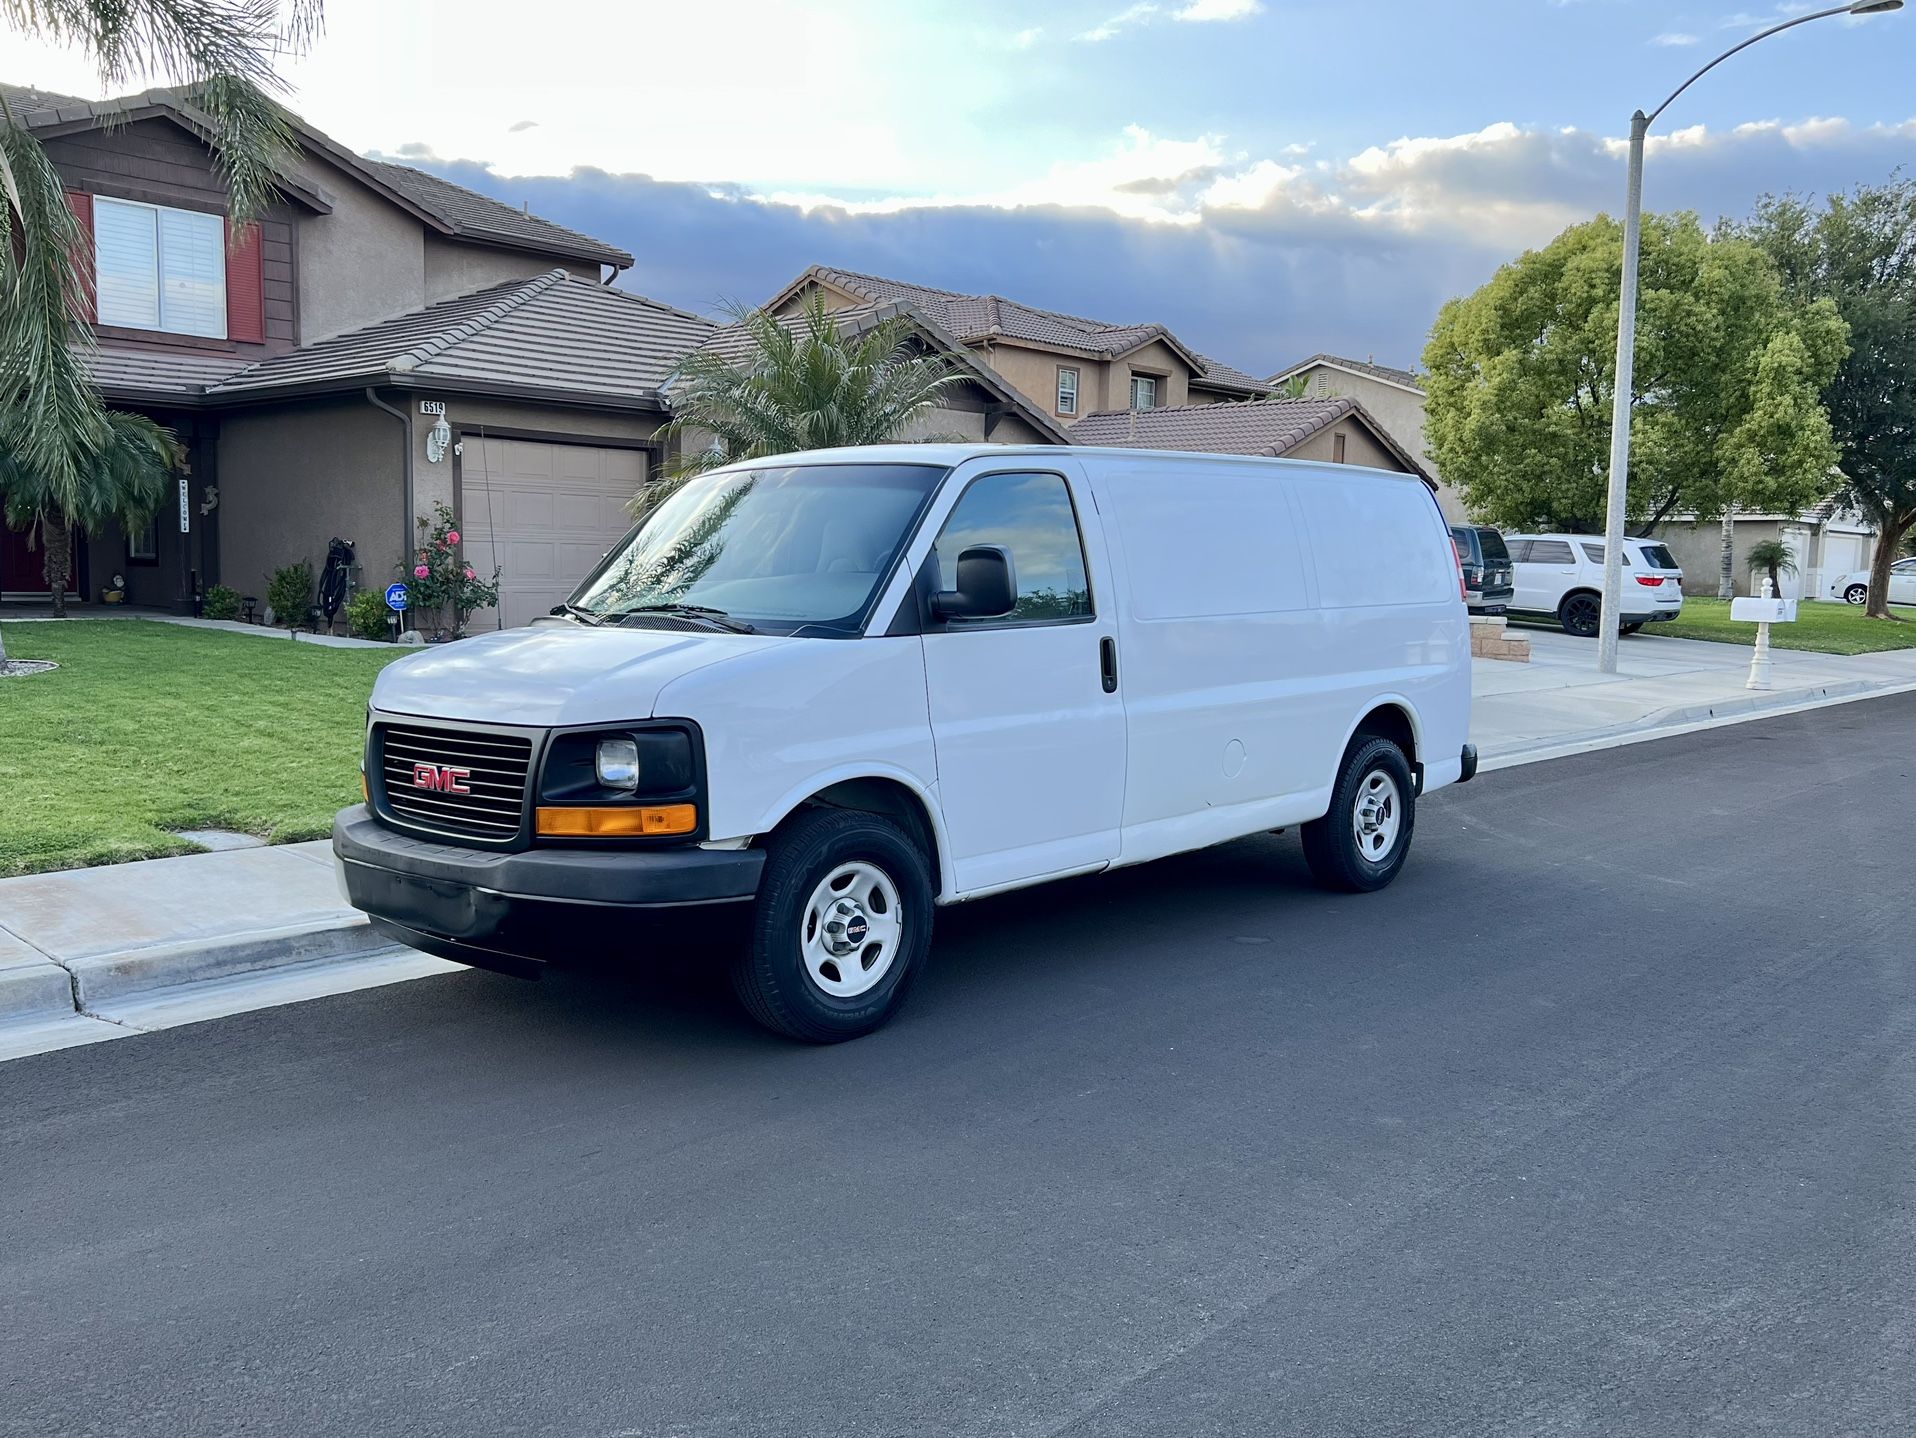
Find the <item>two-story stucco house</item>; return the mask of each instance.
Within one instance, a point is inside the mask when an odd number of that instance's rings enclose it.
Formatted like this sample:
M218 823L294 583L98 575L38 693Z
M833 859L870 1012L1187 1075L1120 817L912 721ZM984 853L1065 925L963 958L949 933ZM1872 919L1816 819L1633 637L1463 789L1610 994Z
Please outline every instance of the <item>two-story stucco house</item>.
M1246 374L1196 352L1159 324L1112 324L1030 306L1001 296L966 294L824 266L812 266L764 305L772 314L793 314L819 294L833 310L860 311L886 304L904 307L969 351L1023 396L1028 404L1067 428L1083 417L1102 411L1170 407L1248 399L1267 393L1269 388Z
M466 558L481 569L504 566L503 621L520 623L556 602L629 523L625 504L663 453L655 432L670 417L660 388L676 361L713 331L712 322L609 286L633 258L623 250L405 166L364 159L295 118L298 153L273 206L253 225L234 228L209 144L210 126L185 92L158 91L99 103L8 86L10 112L47 147L90 242L94 376L109 404L146 413L177 430L189 452L189 480L145 533L95 533L76 547L75 593L88 600L122 574L130 603L184 606L210 582L262 595L271 569L305 558L319 566L334 535L356 543L363 585L382 586L397 575L434 500L450 503L461 517ZM0 530L0 590L17 595L45 591L40 561L20 535Z

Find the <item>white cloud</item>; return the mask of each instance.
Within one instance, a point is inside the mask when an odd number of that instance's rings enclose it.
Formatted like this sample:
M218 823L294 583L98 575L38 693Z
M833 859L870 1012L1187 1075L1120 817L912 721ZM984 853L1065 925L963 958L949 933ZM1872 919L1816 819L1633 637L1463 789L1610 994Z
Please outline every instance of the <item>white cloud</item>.
M1656 36L1651 42L1653 45L1665 47L1683 47L1695 45L1699 42L1699 37L1693 34L1674 32L1667 32Z
M1042 27L1032 27L1017 32L1011 37L1010 44L1013 49L1029 49L1042 37L1044 32Z
M1189 22L1225 22L1247 18L1261 12L1263 8L1260 0L1190 0L1187 4L1173 15L1174 20Z
M1140 0L1075 37L1080 41L1098 43L1112 38L1125 30L1166 19L1182 22L1207 23L1237 21L1259 14L1263 9L1262 0L1188 0L1173 11L1152 0Z
M1122 30L1143 22L1159 14L1159 6L1149 0L1140 0L1124 10L1113 15L1093 28L1075 37L1084 42L1097 43L1110 39Z

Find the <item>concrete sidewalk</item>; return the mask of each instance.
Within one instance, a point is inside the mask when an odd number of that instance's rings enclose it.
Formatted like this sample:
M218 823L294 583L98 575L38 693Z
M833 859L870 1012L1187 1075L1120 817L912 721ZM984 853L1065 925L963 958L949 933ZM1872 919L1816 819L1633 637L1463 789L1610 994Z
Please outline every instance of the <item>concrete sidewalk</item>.
M457 967L385 942L341 899L333 878L329 842L242 849L0 880L0 1058L452 970ZM1474 660L1473 738L1488 769L1803 705L1916 688L1916 650L1851 658L1776 651L1771 691L1744 689L1750 654L1744 647L1641 636L1624 640L1620 675L1598 675L1595 643L1532 628L1533 663Z
M299 996L324 975L323 992L339 991L342 964L353 972L343 987L361 987L456 967L393 946L343 902L333 875L329 841L215 852L0 880L0 1057L104 1037L102 1031L166 1027L207 1015L205 1000L220 984L273 977L252 1007Z
M1596 668L1596 643L1538 626L1512 626L1530 640L1533 658L1529 664L1474 659L1472 735L1486 764L1520 762L1568 747L1598 744L1605 740L1821 701L1891 691L1916 684L1916 649L1848 657L1772 649L1772 689L1754 692L1745 687L1752 653L1751 647L1641 635L1621 639L1618 675L1601 675Z

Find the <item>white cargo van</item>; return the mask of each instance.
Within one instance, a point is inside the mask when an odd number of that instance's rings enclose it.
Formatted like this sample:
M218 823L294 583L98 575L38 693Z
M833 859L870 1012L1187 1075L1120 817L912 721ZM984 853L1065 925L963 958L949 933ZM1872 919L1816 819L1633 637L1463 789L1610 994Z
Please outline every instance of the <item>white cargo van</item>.
M582 953L643 955L653 910L756 900L733 982L748 1010L770 1028L812 1042L851 1038L884 1022L927 956L934 907L1300 824L1311 870L1332 887L1370 891L1391 882L1410 848L1417 796L1472 776L1468 626L1451 535L1428 488L1418 479L1343 465L1124 450L917 444L828 451L742 463L696 478L651 513L550 620L420 653L385 669L373 694L365 752L366 803L339 815L333 841L346 892L380 930L436 955L520 973Z

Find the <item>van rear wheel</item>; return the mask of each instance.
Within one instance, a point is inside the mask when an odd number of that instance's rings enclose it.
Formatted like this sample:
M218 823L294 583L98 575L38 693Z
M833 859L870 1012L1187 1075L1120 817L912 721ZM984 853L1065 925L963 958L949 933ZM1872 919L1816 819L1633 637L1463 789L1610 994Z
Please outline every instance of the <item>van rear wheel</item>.
M730 973L734 990L751 1017L770 1030L808 1043L836 1043L872 1032L896 1013L929 948L934 897L927 859L908 834L889 818L860 811L820 809L799 815L772 837L758 897L749 948L736 959Z
M1324 886L1351 892L1370 892L1385 887L1396 877L1408 852L1414 827L1415 797L1410 767L1402 751L1390 739L1364 738L1348 756L1333 792L1331 808L1323 818L1305 824L1302 831L1305 855L1314 877Z

